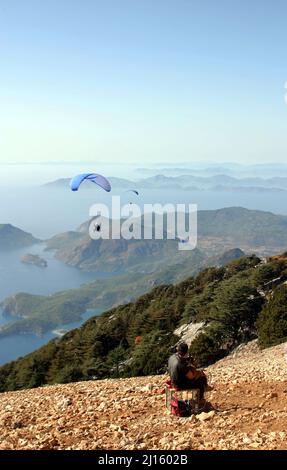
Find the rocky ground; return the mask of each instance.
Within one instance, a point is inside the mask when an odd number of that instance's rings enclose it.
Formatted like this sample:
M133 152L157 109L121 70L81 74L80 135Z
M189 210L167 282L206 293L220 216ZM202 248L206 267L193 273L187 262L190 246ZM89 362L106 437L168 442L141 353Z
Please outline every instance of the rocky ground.
M143 449L287 449L287 343L259 352L255 341L242 348L239 348L233 355L220 361L206 370L210 382L215 389L206 396L213 406L213 410L186 418L179 418L169 415L165 407L165 396L163 392L164 376L159 376L114 380L92 381L63 385L43 387L36 389L0 394L0 449L122 449L126 450Z

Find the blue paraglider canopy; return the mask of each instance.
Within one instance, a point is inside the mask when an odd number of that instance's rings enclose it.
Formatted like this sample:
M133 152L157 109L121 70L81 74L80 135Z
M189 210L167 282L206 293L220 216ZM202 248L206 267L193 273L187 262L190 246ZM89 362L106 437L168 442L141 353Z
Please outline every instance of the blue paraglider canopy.
M93 173L83 173L85 174L80 174L73 177L70 183L70 187L72 191L78 191L79 187L84 180L88 180L96 184L108 192L111 191L111 186L109 182L106 178L101 175Z

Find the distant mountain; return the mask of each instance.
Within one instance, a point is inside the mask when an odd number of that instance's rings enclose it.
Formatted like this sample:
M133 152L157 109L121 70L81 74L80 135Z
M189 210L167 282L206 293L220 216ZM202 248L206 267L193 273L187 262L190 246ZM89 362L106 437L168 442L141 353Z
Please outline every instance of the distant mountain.
M10 224L0 224L0 250L10 250L25 247L27 247L40 242L40 240L35 238L31 234L24 231L18 228L17 228Z
M47 188L68 188L71 180L71 178L62 178L54 181L43 184L42 187Z
M270 178L252 177L239 178L226 174L213 174L209 176L203 176L196 174L190 174L186 173L175 176L171 176L164 174L153 175L136 181L113 177L108 178L113 189L127 189L131 188L144 189L172 189L192 191L199 190L203 190L222 191L226 190L233 191L257 191L266 191L287 190L287 177L274 177ZM60 179L50 183L45 184L44 187L49 188L68 188L70 180L68 177L67 179ZM82 188L87 189L93 189L93 185L86 181L83 183Z
M68 232L56 236L47 241L46 249L55 251L56 257L67 264L88 271L122 272L127 270L142 273L149 273L157 271L167 265L181 262L185 259L192 259L193 255L192 251L184 252L178 250L178 240L174 239L168 239L166 231L163 231L163 239L127 239L122 237L118 239L106 239L92 240L88 232L92 219L80 225L76 232ZM138 220L141 225L141 231L144 232L144 217ZM108 220L109 225L111 230L111 220Z
M129 269L134 271L147 273L151 272L175 258L179 260L183 259L184 255L177 250L177 240L127 240L123 239L109 240L92 240L88 235L84 234L78 239L73 235L65 235L55 237L48 241L47 245L47 249L56 250L56 257L67 264L81 269L87 271L96 271L115 272ZM186 257L190 256L191 251L185 255Z
M77 232L68 232L57 236L47 241L47 249L54 250L57 258L69 265L88 271L120 271L128 269L137 272L148 273L157 270L166 265L180 263L185 259L189 259L192 255L192 251L178 251L178 241L169 239L159 240L127 240L123 239L107 240L102 239L92 240L88 234L89 221L80 226ZM239 246L244 252L254 252L262 255L275 253L287 249L287 216L279 216L268 212L256 211L233 207L212 211L198 211L198 248L207 256L217 255L222 252Z
M112 187L119 188L123 188L127 189L132 188L135 184L134 182L127 179L120 178L114 177L107 177L110 182ZM70 185L71 178L63 178L50 182L46 183L41 187L46 188L53 188L55 189L60 188L58 189L65 188L69 188L69 183ZM94 189L94 185L89 181L84 181L81 185L81 189Z
M228 162L220 163L204 162L192 162L184 164L178 163L173 165L167 164L155 165L148 168L138 168L136 172L140 175L152 176L160 173L169 176L174 176L190 174L204 177L214 175L223 174L233 176L237 178L253 177L255 176L261 178L266 178L287 176L287 165L282 163L278 163L246 165Z
M285 250L287 246L287 216L277 215L269 212L253 210L237 207L223 208L225 209L200 211L198 213L198 238L213 237L232 241L233 246L237 246L245 250L248 245L251 250L260 251L260 247L265 247L265 252L273 253L274 249L278 251Z
M218 174L206 177L200 176L196 176L189 174L177 176L176 177L161 175L152 176L136 182L138 187L164 189L162 188L182 189L189 190L192 188L196 187L201 190L223 190L226 188L227 190L238 189L253 190L257 187L263 189L269 190L270 189L287 190L287 177L275 177L267 179L259 178L236 178L232 176L224 174Z
M220 191L239 192L260 193L265 193L284 192L287 190L282 188L276 187L272 187L250 186L226 186L218 184L216 186L208 188L208 190L213 191ZM191 190L195 190L196 189L188 188Z
M157 168L139 168L135 171L140 175L149 176L153 176L159 173L168 176L173 176L173 177L177 176L190 174L204 177L219 174L223 174L232 175L233 170L226 167L220 166L215 167L208 167L200 169L196 168L177 167L173 167L167 168L169 167Z

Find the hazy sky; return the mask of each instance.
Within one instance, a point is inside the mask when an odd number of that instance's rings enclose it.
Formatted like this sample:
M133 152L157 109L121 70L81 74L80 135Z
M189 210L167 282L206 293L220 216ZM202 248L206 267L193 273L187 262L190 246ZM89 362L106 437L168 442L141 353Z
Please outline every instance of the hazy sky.
M261 161L287 161L287 105L284 101L284 85L287 80L287 0L44 0L0 0L0 161L69 161L90 160L132 162L174 162L200 160L256 162Z

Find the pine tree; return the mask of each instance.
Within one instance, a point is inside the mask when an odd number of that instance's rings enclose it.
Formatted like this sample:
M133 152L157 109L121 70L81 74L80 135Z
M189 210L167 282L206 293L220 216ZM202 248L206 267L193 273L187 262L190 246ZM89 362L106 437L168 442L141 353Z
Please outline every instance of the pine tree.
M256 323L258 331L259 342L262 347L266 347L278 344L287 340L287 286L284 284L275 290L272 297L260 314Z

